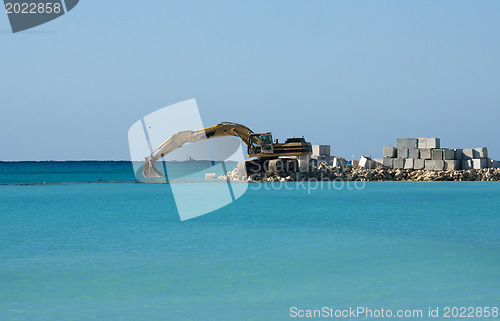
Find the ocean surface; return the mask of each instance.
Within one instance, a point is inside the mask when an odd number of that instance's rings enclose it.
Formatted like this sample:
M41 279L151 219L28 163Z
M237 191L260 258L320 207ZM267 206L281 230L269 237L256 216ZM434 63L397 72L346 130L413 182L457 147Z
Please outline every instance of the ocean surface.
M500 307L500 182L370 182L361 187L349 185L333 188L307 188L308 184L287 183L287 188L264 188L271 183L256 183L237 201L211 213L186 221L180 221L169 184L146 184L136 182L130 162L0 162L0 321L77 320L293 320L290 309L344 309L360 307L397 310L422 309L423 317L406 320L429 320L428 308L439 308L439 320L470 320L462 317L443 317L445 307ZM365 315L342 320L376 320ZM193 191L211 184L191 183ZM475 320L499 320L499 317L475 318ZM178 166L200 166L196 161Z

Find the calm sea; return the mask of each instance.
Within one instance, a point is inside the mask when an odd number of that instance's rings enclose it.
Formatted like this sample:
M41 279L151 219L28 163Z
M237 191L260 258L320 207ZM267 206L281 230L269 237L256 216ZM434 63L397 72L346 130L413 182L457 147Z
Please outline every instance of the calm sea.
M181 223L168 184L144 184L136 182L129 162L23 162L19 163L0 163L0 320L220 320L292 320L290 309L352 308L422 310L424 317L407 320L428 320L428 309L438 309L442 320L465 320L459 317L442 318L445 307L500 307L500 182L370 182L362 188L324 189L308 190L292 182L287 189L252 188L234 203L204 216ZM359 316L342 320L369 320L374 318ZM193 189L205 188L204 184L192 183ZM178 166L200 166L195 162ZM479 318L474 320L496 320L500 318Z

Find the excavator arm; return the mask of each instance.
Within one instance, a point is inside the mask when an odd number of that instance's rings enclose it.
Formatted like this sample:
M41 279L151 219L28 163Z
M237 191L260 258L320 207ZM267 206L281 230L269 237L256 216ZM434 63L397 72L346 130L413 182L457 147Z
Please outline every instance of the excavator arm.
M154 151L150 157L153 162L158 160L187 143L191 143L213 138L227 136L234 136L238 137L248 146L250 135L254 132L245 126L237 123L222 122L216 125L194 131L182 131L173 135L165 141ZM256 137L252 137L252 139L257 139Z
M238 137L247 145L251 143L251 140L259 140L258 136L252 136L253 131L244 125L228 122L223 122L216 125L194 131L189 130L176 133L163 142L150 156L146 157L143 167L143 173L146 178L154 178L163 177L163 174L158 171L154 166L154 162L160 159L175 150L181 147L187 143L191 143L213 138L227 136L233 136ZM255 143L260 143L260 141L255 141Z

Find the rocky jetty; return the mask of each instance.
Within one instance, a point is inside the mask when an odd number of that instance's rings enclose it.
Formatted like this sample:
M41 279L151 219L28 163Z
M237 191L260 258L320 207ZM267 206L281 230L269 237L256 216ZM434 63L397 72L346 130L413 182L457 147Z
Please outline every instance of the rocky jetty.
M430 170L400 169L392 169L381 166L374 169L368 169L357 166L348 166L343 169L339 167L327 165L325 161L318 166L311 166L306 170L294 172L276 173L268 173L268 175L248 177L243 170L244 166L239 166L234 170L229 172L225 175L220 176L219 179L230 180L266 181L270 182L279 181L283 182L288 181L500 181L500 169L496 168L457 170L444 170L440 171Z

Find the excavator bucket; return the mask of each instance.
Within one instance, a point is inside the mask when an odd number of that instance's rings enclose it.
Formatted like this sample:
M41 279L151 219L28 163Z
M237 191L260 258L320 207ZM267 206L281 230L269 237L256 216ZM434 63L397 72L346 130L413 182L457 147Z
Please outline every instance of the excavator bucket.
M155 166L153 161L152 161L151 157L146 157L143 166L143 174L145 178L150 178L148 179L155 178L160 178L166 176L158 170Z

